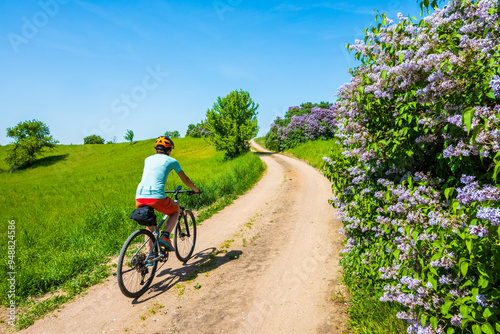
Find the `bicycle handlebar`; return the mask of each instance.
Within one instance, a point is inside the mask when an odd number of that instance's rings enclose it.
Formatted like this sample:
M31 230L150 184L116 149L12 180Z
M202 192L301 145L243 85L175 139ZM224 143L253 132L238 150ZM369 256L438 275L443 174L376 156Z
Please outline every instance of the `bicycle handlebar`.
M176 190L165 191L165 193L172 193L176 195L180 193L187 193L188 195L192 195L196 193L192 190L181 190L182 188L182 186L178 186ZM200 191L198 194L199 194L202 192Z

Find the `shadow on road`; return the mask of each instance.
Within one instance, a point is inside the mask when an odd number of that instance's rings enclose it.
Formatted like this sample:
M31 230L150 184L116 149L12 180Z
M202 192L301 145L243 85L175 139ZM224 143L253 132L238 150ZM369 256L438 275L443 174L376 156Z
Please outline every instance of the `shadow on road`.
M168 261L160 266L157 271L156 278L165 278L149 287L149 293L137 298L132 301L132 304L139 304L155 298L160 295L168 291L178 283L189 281L195 279L199 275L217 268L240 257L244 253L240 250L233 250L226 253L218 251L216 248L212 247L201 251L196 254L186 263L182 267L177 269L165 268L168 264ZM169 261L176 261L175 254L170 252L171 259Z
M265 156L277 154L276 152L266 152L254 151L253 153L259 156Z

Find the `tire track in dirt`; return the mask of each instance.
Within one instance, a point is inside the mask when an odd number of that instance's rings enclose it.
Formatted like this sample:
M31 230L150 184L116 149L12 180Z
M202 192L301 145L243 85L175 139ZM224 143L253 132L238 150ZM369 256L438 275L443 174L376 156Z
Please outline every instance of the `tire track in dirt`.
M327 201L331 194L331 185L321 173L299 160L278 154L260 153L267 167L266 173L253 189L236 200L233 204L203 223L199 228L195 256L184 266L173 257L159 270L149 291L139 299L129 299L122 295L113 276L106 282L91 288L86 294L42 319L21 333L273 333L341 333L345 316L344 305L333 301L331 297L340 289L338 261L342 238L338 233L341 224L335 219L334 210Z

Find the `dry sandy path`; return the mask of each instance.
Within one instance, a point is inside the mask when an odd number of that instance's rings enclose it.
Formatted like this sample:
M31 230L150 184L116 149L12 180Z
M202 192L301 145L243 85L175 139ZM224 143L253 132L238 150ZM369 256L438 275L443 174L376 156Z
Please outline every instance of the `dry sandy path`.
M122 296L113 275L104 283L93 287L84 295L42 319L21 333L238 333L340 333L343 326L344 313L341 303L335 303L331 297L337 291L339 278L338 257L342 239L338 232L340 224L335 218L333 208L327 203L331 193L330 183L321 173L305 163L296 159L277 154L262 153L261 157L267 166L267 172L254 188L239 198L231 205L199 226L195 257L183 266L174 256L159 270L149 291L137 300ZM229 255L216 250L227 250Z

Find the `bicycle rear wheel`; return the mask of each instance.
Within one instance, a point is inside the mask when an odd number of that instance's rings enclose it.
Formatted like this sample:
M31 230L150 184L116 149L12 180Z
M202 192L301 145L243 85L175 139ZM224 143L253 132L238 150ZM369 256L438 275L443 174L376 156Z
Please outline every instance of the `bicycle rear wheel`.
M124 295L131 298L135 298L140 296L146 292L154 278L157 267L157 262L154 262L152 266L147 266L146 260L148 256L147 243L150 241L153 245L156 239L149 230L142 229L136 231L131 234L124 244L120 253L117 266L117 279L120 289ZM154 252L155 254L159 254L158 245L157 243Z
M189 210L185 210L183 216L179 218L179 220L174 229L173 244L175 249L176 257L182 262L187 262L192 255L195 247L196 239L196 222L193 213Z

